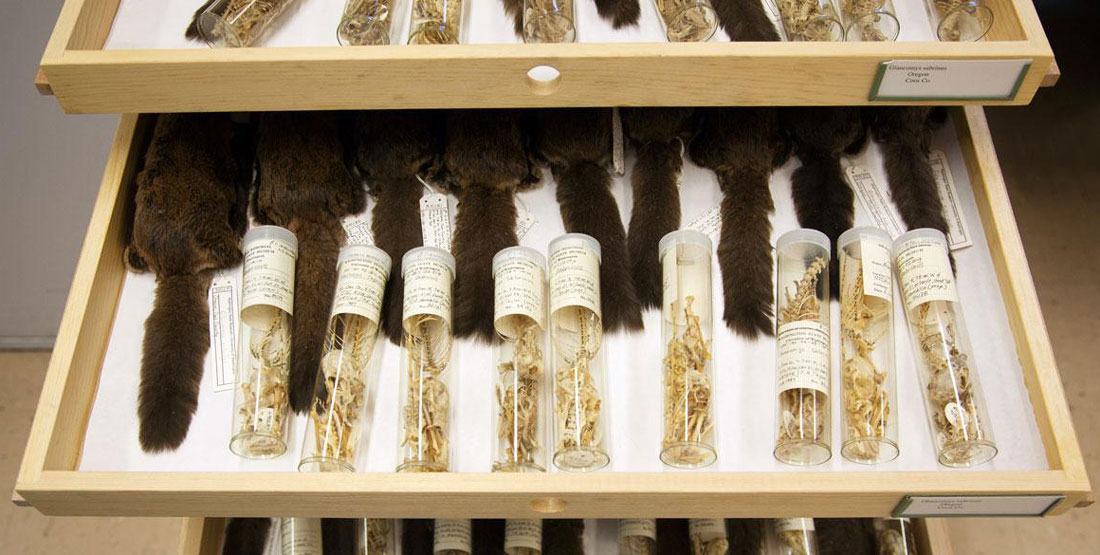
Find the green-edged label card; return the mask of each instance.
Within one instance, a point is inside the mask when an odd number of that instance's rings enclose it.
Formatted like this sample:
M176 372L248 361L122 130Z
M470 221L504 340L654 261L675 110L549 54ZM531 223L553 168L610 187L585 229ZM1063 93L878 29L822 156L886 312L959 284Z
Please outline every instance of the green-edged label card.
M892 60L881 63L872 85L869 100L874 101L893 101L1010 100L1014 99L1032 62L1029 58L1010 60Z
M912 518L937 517L985 517L1002 516L1006 517L1043 516L1058 503L1065 499L1065 495L1055 494L1039 494L1035 495L960 495L920 496L908 495L903 498L892 512L892 517L908 517Z

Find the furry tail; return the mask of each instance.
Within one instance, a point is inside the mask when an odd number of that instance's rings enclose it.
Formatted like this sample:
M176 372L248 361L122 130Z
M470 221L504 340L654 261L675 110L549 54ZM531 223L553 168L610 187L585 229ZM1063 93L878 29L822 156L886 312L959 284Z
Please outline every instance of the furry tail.
M934 228L946 233L948 228L937 186L926 153L913 141L891 141L882 144L886 171L892 198L907 227L911 229L926 227Z
M606 169L592 162L580 162L563 170L559 169L553 173L558 184L557 195L566 231L589 234L600 243L602 260L600 268L601 296L601 309L605 331L611 332L623 329L634 331L643 328L641 308L632 280L627 259L624 230L615 200L610 191L610 177Z
M585 526L584 520L576 519L548 519L543 521L542 555L585 555L583 537Z
M658 519L656 531L657 539L657 554L693 553L690 539L689 522L687 519Z
M454 287L454 331L457 338L474 336L485 341L491 341L494 336L494 283L492 273L492 259L499 250L519 244L515 231L517 215L512 190L502 191L487 187L474 186L464 188L459 194L459 199L455 233L452 249L456 257L456 277Z
M654 308L660 306L662 297L662 272L659 260L658 243L664 235L679 228L681 216L681 211L677 179L682 167L679 144L673 142L655 142L640 146L632 175L633 205L628 234L628 248L632 279L641 305L645 308Z
M295 267L295 282L294 315L292 322L289 376L289 405L295 411L301 413L307 411L311 402L319 368L322 348L328 324L337 277L337 262L339 251L345 240L345 233L340 223L334 221L318 222L302 221L297 230L299 253Z
M717 173L724 193L721 205L722 222L717 255L723 283L724 299L723 319L731 330L746 338L772 335L773 293L772 281L771 226L769 216L774 210L768 175L752 171L726 171Z
M226 527L222 551L223 555L264 555L266 544L271 522L270 518L230 518Z
M322 520L322 554L327 555L354 555L360 553L360 540L361 536L360 529L363 519L345 519L327 518Z
M393 266L385 289L381 318L381 325L386 335L395 345L400 343L402 335L403 292L404 286L400 270L402 258L407 251L423 244L423 239L419 211L419 203L422 187L414 177L376 183L371 190L377 201L372 210L372 232L376 246L386 252L391 258Z
M405 519L402 523L401 554L405 555L433 555L434 527L434 521L429 519Z
M199 41L204 39L203 33L200 29L199 22L200 16L217 0L206 0L194 13L191 21L185 33L187 39Z
M731 548L728 555L756 555L760 553L765 544L765 519L727 519L726 524L727 532Z
M501 0L506 14L512 17L514 21L514 28L516 36L523 37L523 16L524 0Z
M139 440L143 450L147 452L158 452L177 449L185 439L194 413L197 407L205 354L209 348L209 331L207 301L207 292L212 279L212 273L205 272L195 275L158 277L153 308L145 323L138 409L140 428Z
M504 549L506 522L502 519L479 519L472 522L472 542L473 550L472 555L503 555L507 552Z
M598 13L602 19L611 21L615 30L625 26L637 24L640 16L640 6L638 0L595 0Z
M833 298L837 298L839 289L839 265L837 261L836 241L843 232L852 227L854 220L854 194L844 177L840 164L839 157L819 152L809 152L802 150L798 154L802 164L792 175L792 194L799 223L803 227L815 229L827 235L831 242L830 291Z
M732 41L779 41L780 37L775 27L767 15L760 0L712 0L720 26L727 32Z

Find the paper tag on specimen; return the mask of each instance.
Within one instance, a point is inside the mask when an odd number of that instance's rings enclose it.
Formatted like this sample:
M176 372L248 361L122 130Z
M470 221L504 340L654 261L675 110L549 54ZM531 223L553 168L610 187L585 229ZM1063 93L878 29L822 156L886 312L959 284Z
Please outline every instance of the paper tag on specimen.
M722 218L720 204L716 204L706 211L695 218L688 224L687 229L694 230L706 234L714 242L718 243L722 222Z
M624 141L620 110L618 107L614 107L613 112L612 127L613 141L612 145L613 149L613 165L615 173L620 176L625 174L624 147Z
M796 531L815 531L814 522L812 518L788 518L786 519L776 519L774 522L775 528L777 532Z
M545 328L546 285L545 270L541 265L518 251L509 251L505 258L499 261L493 276L494 280L494 311L497 330L508 337L516 337L519 331L516 327L516 320L513 316L525 316L535 321L539 327Z
M864 211L872 217L878 227L886 231L893 239L899 236L906 230L897 214L884 189L879 187L871 173L866 168L859 166L850 166L844 170L848 181L852 187Z
M347 313L359 315L377 324L379 320L384 288L389 275L388 257L380 250L364 248L361 252L356 251L344 259L338 266L338 277L333 300L332 315Z
M517 207L517 218L515 232L516 232L517 240L522 241L523 237L536 225L538 221L524 202L517 197L516 201Z
M458 519L454 520L436 519L434 533L434 553L446 550L454 550L470 554L472 541L471 521L467 519Z
M422 230L423 244L449 251L451 250L451 226L448 199L445 195L437 193L429 193L420 198L420 210Z
M862 272L864 295L877 297L888 301L892 300L893 285L892 270L892 256L891 245L878 237L872 236L860 236L860 246L862 258Z
M342 222L346 235L345 245L374 245L373 236L367 216L366 211L345 217Z
M281 518L282 555L322 555L321 522L319 518Z
M403 319L418 315L435 315L449 322L452 314L452 290L453 278L450 267L442 258L442 253L427 251L418 251L416 259L409 260L404 272Z
M768 18L776 28L778 32L782 33L783 27L781 21L781 15L774 1L775 0L763 0L763 4Z
M870 94L869 100L1010 100L1014 98L1026 72L1032 63L1031 59L1012 59L1008 60L892 60L881 63Z
M235 366L238 344L238 335L240 327L239 312L240 286L238 270L231 270L217 274L211 284L208 296L209 328L210 336L210 352L214 366L214 391L224 391L233 389L235 381Z
M701 541L706 542L718 538L727 536L724 520L718 519L689 519L689 535L693 538L697 538Z
M249 326L261 327L267 323L262 320L250 320L249 308L260 305L274 306L292 315L293 311L294 281L297 252L291 245L279 239L272 238L253 241L244 252L242 296L242 317Z
M948 225L948 231L947 235L949 246L952 251L971 246L972 242L968 226L960 204L957 191L951 173L946 153L937 149L930 152L929 161L937 186L944 210Z
M1009 495L905 496L891 514L895 517L957 517L992 516L1043 516L1058 503L1065 499L1065 495L1053 494L1040 494L1036 495Z
M618 530L619 538L623 538L633 536L641 536L656 540L656 520L652 519L623 519L619 521L619 526Z
M563 246L551 254L549 264L551 295L551 312L555 312L564 307L575 306L586 307L601 316L599 278L599 260L594 252L583 246Z
M542 521L535 519L507 519L506 523L504 549L508 553L512 553L516 549L528 549L538 551L542 551Z
M777 388L779 392L800 388L813 389L828 394L830 386L829 374L830 360L830 343L828 330L818 321L797 321L780 326L777 336L777 365L778 369Z
M904 302L907 312L924 303L934 301L958 302L958 294L947 251L940 242L924 237L914 237L899 245L897 249L896 264Z

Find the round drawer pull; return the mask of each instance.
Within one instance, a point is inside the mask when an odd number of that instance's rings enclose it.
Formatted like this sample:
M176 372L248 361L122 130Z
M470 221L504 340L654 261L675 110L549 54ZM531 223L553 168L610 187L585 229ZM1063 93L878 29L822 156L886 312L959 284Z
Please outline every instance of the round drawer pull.
M561 72L552 66L546 65L540 65L532 68L527 72L527 81L528 85L534 94L541 95L549 95L554 93L559 88L561 80Z
M567 505L566 501L557 497L543 497L535 499L531 502L531 508L536 512L546 514L560 513L560 512L564 511Z

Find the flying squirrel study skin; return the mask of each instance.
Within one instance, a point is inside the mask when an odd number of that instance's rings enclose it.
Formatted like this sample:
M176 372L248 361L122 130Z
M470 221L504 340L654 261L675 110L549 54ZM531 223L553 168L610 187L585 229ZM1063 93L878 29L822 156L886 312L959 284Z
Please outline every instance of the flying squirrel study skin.
M908 229L933 228L947 234L948 227L942 203L928 159L934 129L942 122L936 109L928 107L876 107L864 109L863 113L875 142L879 144L882 151L891 197Z
M585 521L580 519L545 519L543 523L542 546L542 555L585 555L583 540L583 536L585 529Z
M678 180L683 164L682 154L685 147L683 137L694 109L690 108L622 108L620 112L625 133L636 146L636 160L631 175L633 206L627 234L628 255L633 281L638 298L643 308L655 308L660 306L662 298L662 271L659 259L658 243L665 234L680 229L681 217Z
M722 218L717 254L724 294L723 320L730 329L747 339L772 334L773 294L771 228L770 215L775 209L769 186L771 172L787 159L789 148L782 136L776 108L709 108L697 110L697 132L688 149L691 158L698 165L710 169L716 173L723 196L720 207Z
M271 112L261 116L256 152L258 168L253 213L259 223L276 225L290 229L298 238L298 255L296 260L289 372L289 405L295 412L303 412L309 408L318 371L323 343L328 324L337 275L338 254L346 238L341 219L365 209L365 193L348 168L343 137L346 133L342 115L326 112Z
M358 147L356 164L373 200L371 229L375 245L390 255L392 267L385 289L380 324L386 335L394 344L399 344L402 336L403 302L404 283L401 274L401 261L406 251L423 245L419 203L425 187L417 178L419 173L428 171L436 163L442 147L442 112L426 110L380 110L360 112L358 116Z
M158 452L177 449L186 437L197 403L206 352L209 348L207 293L215 271L231 268L241 262L240 238L246 226L247 182L241 178L240 166L247 164L239 136L227 114L167 114L159 116L136 183L134 220L129 245L124 252L124 261L132 271L152 271L157 278L153 308L145 323L138 404L139 440L144 452Z
M602 325L606 331L613 332L622 329L636 331L642 328L641 307L633 283L627 258L625 230L614 198L610 190L611 180L607 167L610 162L612 137L610 133L612 110L603 108L542 109L535 112L534 152L548 163L557 184L556 194L566 232L586 233L600 242L602 259L600 267Z
M457 337L474 337L490 342L494 337L494 282L492 272L492 259L500 250L517 245L515 190L535 184L541 175L530 159L522 128L522 113L515 110L459 110L450 112L446 118L445 143L438 178L459 198L452 248L456 261L456 271L454 287L454 332Z

